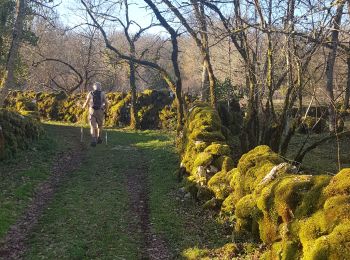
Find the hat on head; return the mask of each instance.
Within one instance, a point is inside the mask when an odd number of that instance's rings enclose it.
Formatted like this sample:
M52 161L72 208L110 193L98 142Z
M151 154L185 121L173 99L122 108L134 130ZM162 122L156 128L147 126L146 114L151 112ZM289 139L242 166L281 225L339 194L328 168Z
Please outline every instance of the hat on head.
M96 90L101 90L102 86L101 87L101 83L97 82L96 81L93 85L93 89Z

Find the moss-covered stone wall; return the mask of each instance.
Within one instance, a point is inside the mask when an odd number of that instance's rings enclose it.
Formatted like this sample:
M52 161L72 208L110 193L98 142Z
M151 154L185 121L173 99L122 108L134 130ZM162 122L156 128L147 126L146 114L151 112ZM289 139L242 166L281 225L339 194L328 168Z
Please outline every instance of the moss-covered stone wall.
M229 145L227 131L221 122L218 114L215 110L204 104L198 104L190 111L185 128L182 145L180 149L182 157L182 169L187 173L186 182L186 189L202 202L203 207L218 209L222 218L231 223L234 227L233 233L236 240L253 241L264 243L267 247L260 259L350 259L350 169L344 169L334 176L325 174L313 175L307 172L301 172L294 166L287 162L267 146L259 146L242 156L236 165L231 154L237 152Z
M73 123L79 122L83 123L87 123L88 114L87 110L81 109L87 94L75 94L68 96L63 92L59 93L42 93L15 91L10 93L5 101L5 107L16 111L24 115L30 115L43 120L63 121ZM141 129L156 129L163 125L167 125L174 119L170 116L165 117L159 116L166 114L166 108L174 109L171 106L173 99L167 91L161 91L147 90L137 95L137 101L136 101ZM131 95L126 93L115 92L106 94L111 108L107 111L106 120L106 125L111 127L128 126L130 123L130 111Z
M16 154L19 150L28 148L28 147L33 140L38 139L43 132L39 122L36 121L30 117L24 116L17 113L8 111L6 110L0 109L0 160L10 158Z

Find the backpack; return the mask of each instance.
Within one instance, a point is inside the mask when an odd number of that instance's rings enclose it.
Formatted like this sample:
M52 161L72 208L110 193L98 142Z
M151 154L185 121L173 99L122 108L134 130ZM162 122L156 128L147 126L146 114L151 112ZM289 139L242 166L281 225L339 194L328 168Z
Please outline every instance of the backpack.
M96 90L92 92L91 93L91 94L93 98L93 104L92 108L95 110L98 110L102 108L102 91Z

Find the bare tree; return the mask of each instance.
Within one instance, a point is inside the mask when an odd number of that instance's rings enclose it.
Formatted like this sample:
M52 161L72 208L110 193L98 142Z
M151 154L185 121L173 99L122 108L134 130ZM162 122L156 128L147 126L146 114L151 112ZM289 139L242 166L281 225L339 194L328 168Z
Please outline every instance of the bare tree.
M215 86L216 81L214 73L214 70L212 66L210 53L208 39L208 34L206 18L205 14L204 5L200 1L194 0L190 1L194 11L195 16L199 24L200 30L200 37L198 37L197 32L191 26L184 16L179 10L171 1L167 0L163 0L163 1L175 15L186 29L196 43L196 44L200 51L203 62L202 90L202 96L205 100L206 95L205 82L208 74L210 94L210 102L213 107L217 106L216 105L216 101Z
M102 26L98 21L92 10L92 7L87 4L84 0L81 0L82 5L84 6L86 10L94 24L100 31L105 42L106 47L116 54L118 58L129 61L148 67L152 68L158 71L162 76L167 83L170 89L175 93L181 93L181 85L176 85L180 82L176 80L174 81L170 73L165 69L158 64L154 62L142 59L142 57L140 58L133 57L129 55L123 53L116 47L112 45L106 33L106 32ZM182 111L183 107L178 105L177 108L178 114L177 112L178 117L177 119L178 131L182 130L183 113ZM177 104L182 104L181 95L176 94L176 100Z

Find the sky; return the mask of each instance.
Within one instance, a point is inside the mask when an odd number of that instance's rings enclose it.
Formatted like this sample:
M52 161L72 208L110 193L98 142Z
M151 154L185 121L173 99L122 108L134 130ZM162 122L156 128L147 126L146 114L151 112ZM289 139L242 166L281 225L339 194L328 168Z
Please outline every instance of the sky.
M84 20L82 11L78 10L82 8L80 1L74 0L62 0L62 3L58 6L57 10L60 17L61 22L65 24L66 26L71 27L81 24ZM143 8L141 7L145 6L144 1L140 0L132 0L130 2L139 4L132 4L129 8L130 15L130 19L134 20L143 27L147 26L151 23L152 15ZM156 34L165 30L159 26L150 29L146 32ZM136 28L133 29L136 30Z

